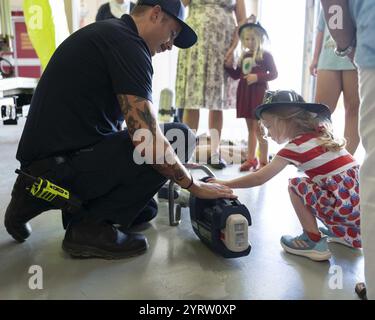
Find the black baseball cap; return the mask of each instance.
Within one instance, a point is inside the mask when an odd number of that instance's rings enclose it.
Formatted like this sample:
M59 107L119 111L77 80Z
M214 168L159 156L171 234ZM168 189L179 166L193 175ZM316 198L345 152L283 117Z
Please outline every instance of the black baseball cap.
M159 5L162 9L164 11L175 18L180 24L182 28L179 34L174 41L175 46L183 49L188 48L195 44L197 40L197 36L193 29L188 26L183 20L185 19L185 8L180 0L139 0L136 5L143 5L154 6Z
M331 120L331 114L330 110L327 106L323 104L313 103L305 103L304 98L292 90L278 90L276 91L266 91L263 102L264 103L256 107L255 114L257 119L259 120L263 112L272 108L276 108L279 106L296 106L306 110L310 112L315 113L321 118L325 118Z

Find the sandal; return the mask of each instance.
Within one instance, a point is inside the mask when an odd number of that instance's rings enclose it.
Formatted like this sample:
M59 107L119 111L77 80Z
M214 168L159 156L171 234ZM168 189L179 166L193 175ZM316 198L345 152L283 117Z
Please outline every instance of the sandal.
M246 160L240 167L240 171L242 172L246 171L250 171L251 169L256 170L258 165L258 160L259 159L255 158L252 160Z
M355 291L358 296L361 300L368 300L367 297L367 293L366 286L364 282L360 282L355 285Z
M219 154L215 153L216 154L212 154L210 158L208 159L208 163L212 168L221 170L227 167L227 163L223 160Z

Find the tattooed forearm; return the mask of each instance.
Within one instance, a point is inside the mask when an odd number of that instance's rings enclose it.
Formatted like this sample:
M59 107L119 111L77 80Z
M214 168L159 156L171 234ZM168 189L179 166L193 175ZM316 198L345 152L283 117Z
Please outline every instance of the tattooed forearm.
M132 112L132 107L126 95L118 95L118 99L120 104L121 110L123 113L125 117L130 113L128 112Z
M179 184L181 182L188 176L181 165L177 163L173 165L164 164L160 164L154 165L152 166L160 173L164 176L170 179Z
M143 111L139 109L137 109L137 111L138 115L143 122L145 122L148 128L151 132L153 136L156 136L156 122L154 117L151 113L149 108L148 108L146 104L144 104L144 106Z
M148 100L140 97L123 95L118 95L118 100L126 122L129 134L135 146L138 146L142 143L146 148L150 148L151 152L146 152L144 150L138 150L142 156L147 156L146 163L152 165L154 169L167 178L172 180L181 185L189 185L190 181L190 177L186 168L181 163L170 144L159 128L155 117L152 111L152 107ZM150 139L146 138L140 141L135 132L140 129L145 129L151 132ZM140 130L141 136L143 134Z
M178 182L183 180L185 178L186 174L185 174L184 170L180 169L181 168L176 168L174 171L174 181Z
M174 181L179 184L186 178L189 177L187 171L179 161L170 145L165 145L165 156L154 164L153 167L160 173L169 179ZM159 161L163 159L165 161Z
M133 137L136 131L136 130L141 129L141 126L137 120L136 120L131 116L129 116L127 122L127 127L130 135Z

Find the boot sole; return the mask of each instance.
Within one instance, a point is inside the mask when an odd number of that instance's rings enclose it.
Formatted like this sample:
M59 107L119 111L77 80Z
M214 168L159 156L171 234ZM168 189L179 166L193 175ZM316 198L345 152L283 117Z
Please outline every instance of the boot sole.
M25 237L20 235L16 230L16 229L9 225L9 223L5 222L4 223L5 227L9 235L10 235L14 238L13 239L20 243L22 243L26 241L26 240L30 235L30 234Z
M147 251L148 247L148 244L143 248L129 252L124 253L122 252L109 252L104 250L89 246L73 244L68 242L64 240L62 244L62 249L73 257L78 258L100 258L108 260L112 260L119 259L128 258L140 255Z
M301 256L309 258L314 261L322 261L329 260L331 257L331 252L329 251L324 252L320 252L313 250L295 250L285 245L281 242L281 245L285 251L292 254Z

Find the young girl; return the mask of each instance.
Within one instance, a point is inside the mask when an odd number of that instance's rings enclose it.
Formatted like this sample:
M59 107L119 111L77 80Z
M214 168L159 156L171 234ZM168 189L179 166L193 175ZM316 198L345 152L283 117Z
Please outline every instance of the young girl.
M260 168L264 166L268 163L268 147L267 140L265 140L256 120L254 112L256 107L262 103L264 94L268 86L267 82L277 78L277 70L272 55L262 49L263 42L267 35L266 30L258 23L249 22L242 25L239 29L239 35L243 51L238 64L235 69L233 68L232 59L228 59L225 64L225 68L229 74L234 79L240 79L237 91L237 117L246 119L248 130L248 151L247 160L240 166L240 171L248 171L251 169L257 169L258 165L258 160L255 155L256 151L257 139L259 143L260 158L259 161Z
M258 171L239 178L228 181L215 181L232 188L245 188L257 186L266 182L278 173L289 164L293 164L308 176L289 179L289 188L288 186L291 201L304 231L298 237L282 236L281 244L285 251L294 254L304 256L317 261L330 259L331 255L327 245L327 237L322 237L320 231L328 237L329 241L337 242L355 248L361 248L359 198L358 166L355 160L344 148L346 142L337 140L333 135L331 129L330 112L327 106L320 104L305 103L302 97L298 95L293 91L266 92L265 102L256 109L256 115L272 139L280 144L288 142L277 154L270 164ZM316 218L324 224L325 228L318 228Z

